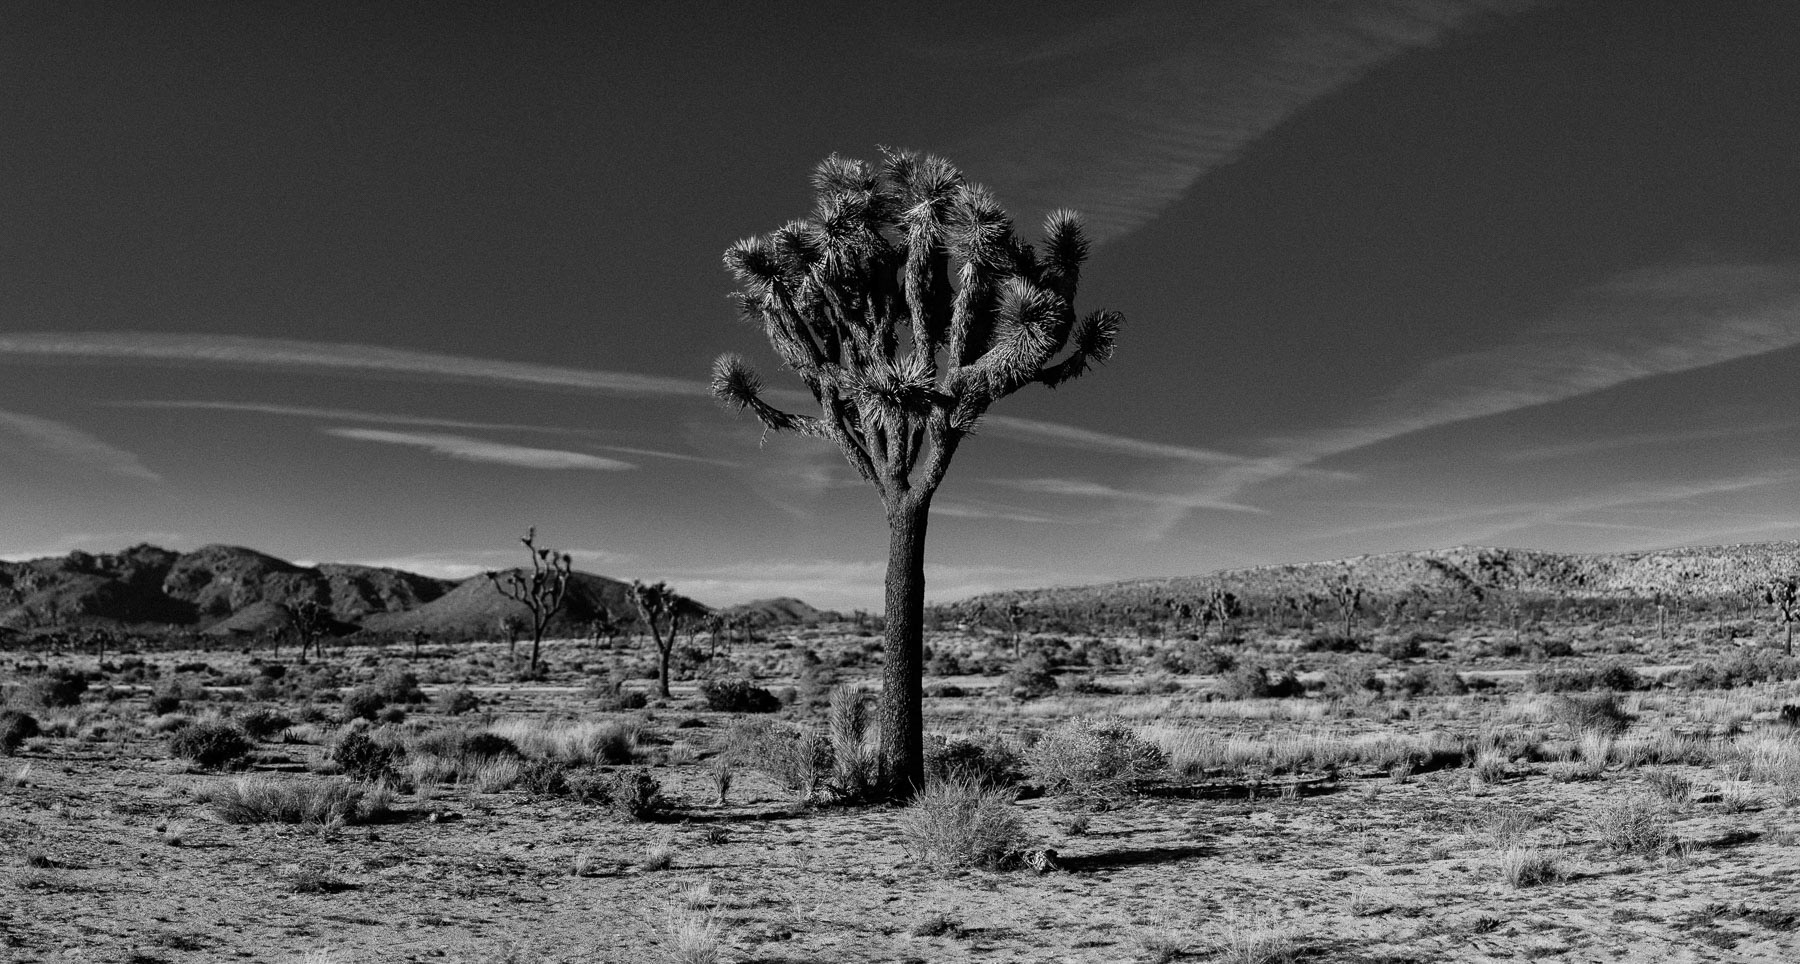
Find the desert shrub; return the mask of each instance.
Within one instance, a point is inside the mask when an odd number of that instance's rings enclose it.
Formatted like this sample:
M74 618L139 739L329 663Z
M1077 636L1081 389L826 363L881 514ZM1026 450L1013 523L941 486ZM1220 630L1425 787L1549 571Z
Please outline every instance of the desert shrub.
M1670 827L1670 820L1659 803L1649 796L1632 796L1603 807L1597 813L1596 829L1598 838L1604 847L1615 854L1652 857L1668 854L1675 849L1677 842Z
M668 807L667 800L662 796L660 783L645 769L633 767L602 774L600 778L606 797L605 807L614 815L626 819L640 821L652 819Z
M253 751L255 745L238 726L221 722L200 722L182 728L174 732L169 741L169 747L172 754L206 769L220 769L238 764Z
M1788 657L1774 650L1749 649L1736 652L1720 659L1698 662L1678 674L1673 681L1675 686L1686 689L1731 689L1763 682L1791 680L1800 676L1800 659Z
M383 696L388 704L418 704L426 702L427 698L421 689L416 674L399 666L388 666L368 686Z
M1572 735L1578 736L1585 733L1596 733L1609 736L1621 735L1630 725L1632 717L1624 711L1616 694L1611 691L1586 695L1556 695L1549 704L1549 715L1552 721L1566 726Z
M12 755L27 740L38 735L41 729L36 718L25 712L13 709L0 710L0 755Z
M1056 724L1026 751L1024 759L1026 773L1049 793L1065 792L1084 797L1103 797L1117 794L1162 772L1168 763L1163 751L1156 745L1140 738L1121 720L1073 719Z
M1058 684L1048 658L1042 654L1032 654L1019 661L1009 668L1000 683L1000 693L1021 700L1037 699L1049 695L1057 690Z
M1336 634L1321 634L1306 640L1301 646L1302 652L1321 653L1353 653L1362 651L1367 641L1359 637Z
M1395 684L1396 691L1411 696L1455 696L1468 692L1469 686L1455 670L1447 666L1412 666Z
M352 824L373 822L390 814L390 797L386 792L357 786L347 781L312 778L277 778L265 776L247 776L199 790L197 797L223 822L233 824L277 823L298 824Z
M1081 676L1060 685L1061 691L1073 695L1119 695L1123 692L1119 687L1102 682L1093 676Z
M917 860L945 869L968 867L1002 868L1013 862L1024 851L1028 842L1020 819L1013 806L1013 791L969 780L934 781L929 781L900 815L898 823L903 845Z
M1363 659L1335 662L1324 669L1319 678L1311 687L1327 697L1344 698L1369 694L1379 694L1385 690L1385 684L1369 662Z
M1499 871L1502 878L1515 888L1523 888L1554 882L1562 877L1562 869L1554 854L1537 847L1522 845L1514 845L1503 851L1499 859Z
M368 781L380 780L392 773L395 767L405 757L402 748L375 740L364 729L358 728L345 733L332 749L331 760L344 773L357 779Z
M50 709L78 706L82 694L88 690L88 680L86 674L59 667L24 682L11 693L10 701L22 707Z
M780 702L771 692L745 679L708 680L700 685L700 692L710 709L717 712L762 713L774 712L780 708Z
M1012 786L1024 778L1020 753L996 732L982 740L951 740L935 735L927 736L925 748L925 768L927 781L972 783L1000 787Z
M1373 641L1368 648L1372 652L1385 658L1396 661L1415 659L1425 655L1424 641L1419 633L1411 633L1403 636L1385 636Z
M1548 693L1603 691L1633 691L1645 688L1645 680L1633 669L1618 662L1609 662L1592 669L1570 669L1566 670L1538 669L1527 678L1527 687L1532 693Z
M946 651L939 651L932 654L925 664L925 674L932 676L952 676L963 675L965 669L956 654Z
M412 743L410 748L412 752L448 757L467 758L491 758L505 756L517 757L522 755L516 744L505 737L491 732L451 729L430 732L422 735Z
M530 795L541 797L565 795L569 792L569 781L570 769L566 763L552 759L526 761L520 768L517 784Z
M1237 664L1236 655L1214 644L1191 641L1184 644L1178 649L1165 653L1162 662L1163 668L1171 672L1202 675L1215 675L1229 671Z
M464 685L441 691L436 702L437 710L446 715L461 715L478 709L481 705L481 699Z
M1220 677L1219 692L1227 699L1235 700L1265 698L1283 698L1301 696L1305 689L1293 672L1284 672L1274 677L1263 667L1252 665L1241 665Z
M265 708L259 708L251 711L238 718L237 723L250 738L257 740L267 740L281 733L293 724L292 720L279 712Z
M362 719L374 721L387 706L389 701L381 691L373 687L361 686L353 689L342 697L342 711L344 720Z
M153 716L161 716L178 711L183 703L182 694L178 685L166 684L157 689L147 702L146 709Z
M803 801L810 799L820 790L835 764L829 743L809 728L775 725L763 720L739 722L726 733L720 751L736 765L763 773L786 788L797 792Z

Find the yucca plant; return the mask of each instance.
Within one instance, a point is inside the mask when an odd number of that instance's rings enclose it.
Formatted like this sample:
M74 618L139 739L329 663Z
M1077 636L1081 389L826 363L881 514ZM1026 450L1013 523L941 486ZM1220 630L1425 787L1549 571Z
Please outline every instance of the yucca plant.
M793 414L769 403L759 378L738 355L722 355L713 365L712 386L720 400L753 413L766 428L828 439L881 495L890 532L886 576L884 675L880 725L884 791L902 799L923 786L922 667L924 548L931 502L959 445L993 403L1033 383L1055 388L1110 357L1123 318L1110 310L1078 316L1073 303L1089 245L1077 214L1060 210L1047 217L1042 249L1020 241L994 196L942 157L884 148L882 165L832 155L815 167L813 215L730 246L723 261L742 286L734 296L743 319L764 332L784 364L798 375L818 406L819 415Z

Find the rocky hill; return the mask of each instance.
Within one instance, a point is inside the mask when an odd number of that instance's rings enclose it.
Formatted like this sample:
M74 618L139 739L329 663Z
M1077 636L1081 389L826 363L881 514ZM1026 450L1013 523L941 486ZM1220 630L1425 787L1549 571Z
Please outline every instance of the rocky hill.
M1742 598L1772 578L1800 575L1800 542L1781 542L1610 554L1576 554L1502 548L1467 547L1381 554L1331 561L1224 571L1202 576L1136 580L1088 586L1000 592L969 599L944 608L965 611L981 607L1000 611L1015 603L1030 609L1076 609L1095 606L1157 606L1197 599L1222 588L1255 605L1329 594L1331 584L1343 578L1372 597L1389 599L1408 595L1439 602L1476 602L1491 598L1655 599L1660 596L1686 600Z
M117 553L97 554L82 552L15 563L0 562L0 630L24 631L98 627L135 630L194 630L217 635L258 635L280 630L287 624L289 608L306 600L326 607L342 632L364 630L400 634L420 630L451 637L504 634L503 619L509 616L526 623L524 607L502 596L483 575L455 583L394 569L342 564L302 566L246 548L211 544L185 554L141 544ZM604 609L622 624L636 623L627 583L597 575L575 572L563 610L550 628L558 634L584 633ZM690 613L708 613L707 607L687 599Z
M760 626L815 626L823 623L841 621L843 617L837 612L820 610L799 599L791 597L778 597L758 600L725 608L721 613L727 616L748 618L753 624Z

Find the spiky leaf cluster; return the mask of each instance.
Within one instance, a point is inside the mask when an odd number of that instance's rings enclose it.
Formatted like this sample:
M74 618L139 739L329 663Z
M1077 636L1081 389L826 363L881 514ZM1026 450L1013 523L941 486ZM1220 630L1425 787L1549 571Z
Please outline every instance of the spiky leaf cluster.
M1032 383L1057 387L1110 357L1122 319L1116 312L1098 311L1079 317L1073 304L1089 247L1077 214L1060 210L1047 217L1040 246L1021 241L992 194L941 157L883 148L880 166L834 155L819 164L812 177L816 198L811 216L730 246L723 260L741 286L732 296L744 320L762 330L785 365L799 375L819 406L818 416L791 413L770 404L756 375L738 355L722 355L714 364L712 390L725 402L750 411L768 428L828 438L837 443L855 469L890 497L935 489L956 447L994 402Z

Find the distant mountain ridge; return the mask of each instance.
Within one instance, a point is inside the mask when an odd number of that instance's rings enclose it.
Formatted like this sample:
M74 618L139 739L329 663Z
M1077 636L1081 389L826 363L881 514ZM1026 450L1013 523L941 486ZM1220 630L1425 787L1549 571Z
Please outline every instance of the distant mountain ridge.
M1768 579L1800 575L1800 542L1777 542L1601 554L1562 553L1508 548L1470 547L1385 553L1328 561L1227 570L1201 576L1143 579L1091 585L989 593L946 606L951 609L1000 608L1016 603L1027 608L1072 607L1102 603L1109 605L1153 605L1167 601L1187 601L1221 588L1249 601L1286 599L1326 593L1328 585L1342 576L1370 595L1389 598L1410 594L1441 599L1476 598L1497 593L1528 597L1607 598L1716 598L1756 592Z
M437 579L397 569L336 563L303 566L243 547L210 544L184 554L145 544L112 553L71 552L67 555L0 564L0 629L39 630L87 626L140 630L194 630L219 635L268 633L287 625L288 608L307 600L325 606L344 632L366 630L396 635L420 630L443 636L505 635L507 618L526 624L526 609L501 594L483 574L459 581ZM571 580L564 606L549 628L558 635L587 634L604 609L620 624L636 622L627 582L578 571ZM710 614L710 607L685 599L689 614Z

